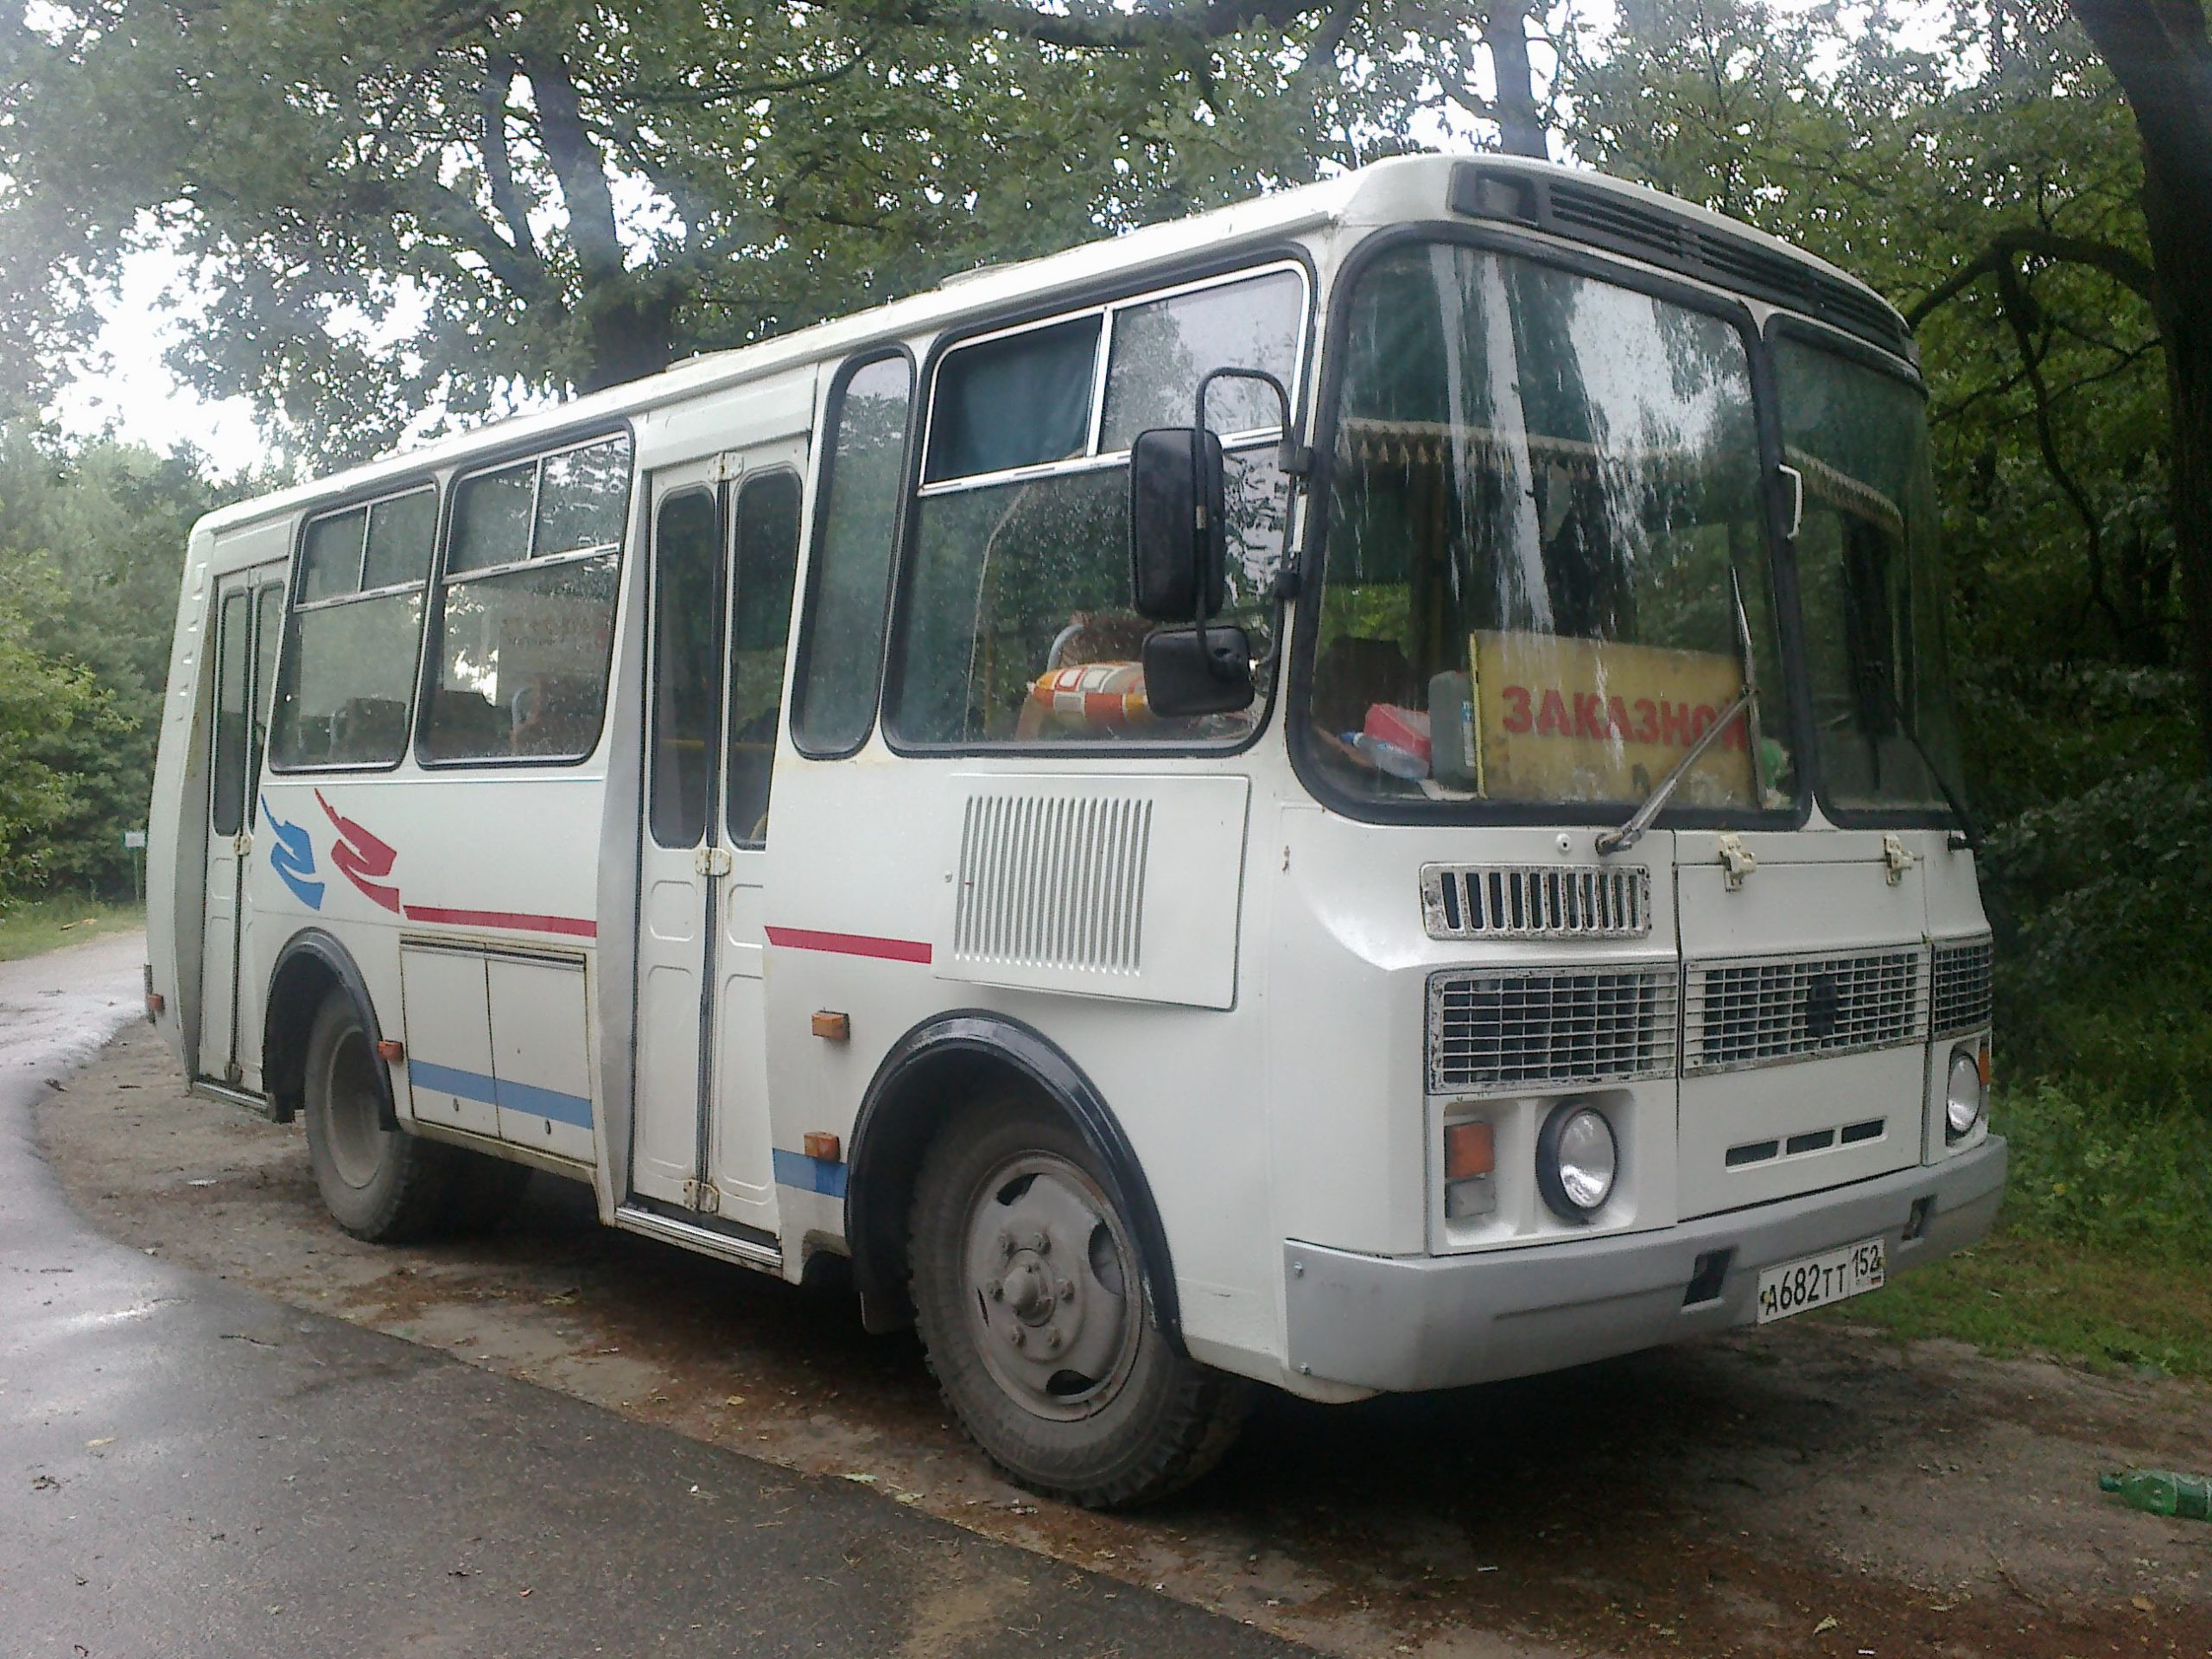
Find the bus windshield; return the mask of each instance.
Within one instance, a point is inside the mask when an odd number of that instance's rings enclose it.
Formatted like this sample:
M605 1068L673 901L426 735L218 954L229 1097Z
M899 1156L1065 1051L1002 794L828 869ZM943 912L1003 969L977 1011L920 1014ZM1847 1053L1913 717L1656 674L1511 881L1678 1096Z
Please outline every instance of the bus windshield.
M1957 741L1949 702L1936 508L1923 397L1916 388L1892 375L1784 334L1775 346L1786 460L1803 478L1803 516L1796 544L1822 799L1840 812L1942 810L1959 779Z
M1592 819L1634 807L1738 701L1745 709L1685 774L1673 804L1735 817L1791 806L1798 790L1761 510L1760 462L1748 347L1738 326L1713 314L1526 259L1441 242L1404 244L1364 266L1349 297L1330 483L1323 580L1305 736L1325 793L1360 802L1548 803Z

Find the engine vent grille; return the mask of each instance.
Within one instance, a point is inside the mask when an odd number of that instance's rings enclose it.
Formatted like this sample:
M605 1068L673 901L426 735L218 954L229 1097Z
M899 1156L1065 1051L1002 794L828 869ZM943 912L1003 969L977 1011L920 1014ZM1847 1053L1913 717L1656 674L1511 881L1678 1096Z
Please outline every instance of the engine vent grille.
M1685 1073L1728 1071L1831 1054L1901 1045L1923 1039L1928 1008L1922 986L1922 954L1913 949L1856 952L1815 957L1704 963L1691 967L1685 1001L1683 1048Z
M1803 259L1689 217L1657 195L1632 194L1567 179L1539 176L1471 162L1456 168L1451 199L1454 210L1474 217L1520 220L1819 316L1891 351L1912 358L1910 337L1901 319L1877 297Z
M1141 968L1144 896L1153 817L1153 802L1135 797L1046 798L977 794L966 803L960 847L952 956L969 961L1135 975Z
M1428 980L1428 1086L1431 1093L1574 1087L1670 1075L1675 1067L1678 974L1671 965L1621 969L1559 969L1444 972Z
M1649 870L1644 867L1582 865L1451 867L1430 864L1421 870L1422 906L1427 933L1432 938L1619 939L1647 937L1651 930Z
M1950 944L1938 944L1934 951L1931 975L1930 1036L1939 1039L1981 1029L1989 1024L1993 1007L1993 942L1988 937Z

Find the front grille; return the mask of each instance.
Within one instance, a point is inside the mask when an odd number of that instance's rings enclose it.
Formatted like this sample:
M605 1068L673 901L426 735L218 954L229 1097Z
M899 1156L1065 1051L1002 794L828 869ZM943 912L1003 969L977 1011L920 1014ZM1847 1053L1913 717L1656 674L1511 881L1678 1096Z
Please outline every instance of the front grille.
M1993 1006L1993 942L1987 937L1936 946L1931 973L1930 1037L1939 1039L1984 1029L1990 1022Z
M1552 969L1485 971L1457 970L1433 975L1428 984L1427 1084L1431 1093L1578 1087L1673 1074L1676 1058L1677 971L1671 964L1623 969Z
M1445 940L1475 938L1628 938L1646 937L1651 930L1649 871L1647 868L1586 865L1541 867L1428 865L1421 872L1424 918L1429 938Z
M1685 1007L1683 1048L1685 1073L1726 1071L1832 1054L1896 1046L1923 1039L1928 1010L1922 988L1922 956L1917 949L1864 951L1813 957L1694 964L1689 971Z

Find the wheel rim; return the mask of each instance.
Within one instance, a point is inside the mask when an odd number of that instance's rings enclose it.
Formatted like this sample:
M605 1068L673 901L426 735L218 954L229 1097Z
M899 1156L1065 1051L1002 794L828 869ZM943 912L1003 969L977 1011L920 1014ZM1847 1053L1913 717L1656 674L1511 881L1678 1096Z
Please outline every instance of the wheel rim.
M1039 1417L1070 1421L1091 1415L1112 1402L1135 1363L1141 1332L1141 1294L1136 1256L1115 1206L1094 1180L1076 1164L1055 1154L1032 1151L1007 1160L976 1185L969 1205L963 1243L967 1315L974 1344L988 1370L1009 1397Z
M325 1077L326 1145L334 1170L348 1187L361 1188L369 1185L378 1173L386 1131L379 1125L381 1095L367 1039L358 1028L345 1031L333 1047Z

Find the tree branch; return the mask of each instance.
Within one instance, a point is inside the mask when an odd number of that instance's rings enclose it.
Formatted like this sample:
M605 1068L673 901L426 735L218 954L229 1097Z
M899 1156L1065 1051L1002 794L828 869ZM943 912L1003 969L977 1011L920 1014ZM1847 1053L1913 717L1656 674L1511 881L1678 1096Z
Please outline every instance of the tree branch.
M569 238L587 287L620 279L626 267L603 156L582 118L576 86L567 65L559 54L531 52L521 59L535 94L540 134L568 208Z
M2092 239L2063 235L2036 226L2016 226L1997 232L1984 252L1961 268L1905 312L1907 323L1916 328L1929 315L1985 276L2012 270L2013 260L2022 253L2056 263L2073 264L2101 270L2148 303L2152 300L2153 282L2151 266L2124 248Z
M506 128L510 88L518 67L512 57L496 52L488 54L480 93L480 137L486 179L493 204L506 226L515 247L535 257L538 252L513 175Z
M1186 7L1128 12L1093 6L1062 13L1043 13L1017 0L950 0L947 4L928 0L908 0L901 20L912 26L1003 34L1067 48L1117 50L1149 48L1177 41L1202 42L1223 39L1260 22L1283 29L1314 7L1311 0L1209 0L1198 10Z

